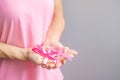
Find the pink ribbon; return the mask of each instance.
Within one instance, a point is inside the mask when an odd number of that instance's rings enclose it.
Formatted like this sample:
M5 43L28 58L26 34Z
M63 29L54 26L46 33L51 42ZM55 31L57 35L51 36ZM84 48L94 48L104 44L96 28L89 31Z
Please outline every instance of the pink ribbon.
M52 49L48 50L44 50L44 48L40 47L42 46L37 45L31 49L33 50L31 51L35 51L34 52L39 54L44 57L48 58L50 60L56 60L59 64L60 60L60 57L63 57L71 61L72 60L70 56L64 53L65 51L64 52L59 49L57 50ZM57 58L54 57L55 55L56 57Z

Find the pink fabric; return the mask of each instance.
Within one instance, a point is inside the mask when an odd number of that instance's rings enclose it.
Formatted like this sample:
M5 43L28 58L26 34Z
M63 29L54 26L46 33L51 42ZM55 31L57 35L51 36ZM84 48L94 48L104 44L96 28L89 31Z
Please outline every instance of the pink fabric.
M37 44L41 44L45 37L46 32L52 20L54 8L54 0L0 0L0 42L2 42L20 47L25 48L30 48ZM63 80L63 77L61 72L59 68L58 69L50 70L44 69L37 65L33 63L28 61L29 62L16 61L18 60L14 61L5 59L0 59L0 80Z

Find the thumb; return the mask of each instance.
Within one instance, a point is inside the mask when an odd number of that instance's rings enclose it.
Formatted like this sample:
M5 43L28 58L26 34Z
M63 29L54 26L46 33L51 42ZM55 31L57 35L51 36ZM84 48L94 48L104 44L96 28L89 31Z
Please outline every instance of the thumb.
M30 49L26 52L26 53L28 60L29 60L35 63L36 64L41 65L44 58L45 57L43 57L38 54L34 52Z

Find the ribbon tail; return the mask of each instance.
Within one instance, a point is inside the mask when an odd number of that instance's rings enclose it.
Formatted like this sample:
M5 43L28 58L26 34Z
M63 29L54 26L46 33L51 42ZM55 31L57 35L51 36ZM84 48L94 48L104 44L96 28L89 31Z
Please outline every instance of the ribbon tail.
M62 55L63 57L68 59L68 60L72 61L72 58L68 55L64 53L61 53L61 57Z

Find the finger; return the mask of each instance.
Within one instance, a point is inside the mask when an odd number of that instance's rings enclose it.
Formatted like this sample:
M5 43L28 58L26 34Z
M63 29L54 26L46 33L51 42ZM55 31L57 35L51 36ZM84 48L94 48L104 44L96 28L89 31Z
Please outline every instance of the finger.
M51 69L49 65L50 65L50 60L49 62L48 58L45 58L43 61L44 66L42 67L49 69Z
M41 65L44 58L38 54L34 53L30 53L29 55L29 59L35 63L39 65Z
M47 65L46 63L47 69L55 69L56 67L55 63L56 65L55 61L51 60L48 60Z
M61 62L63 66L66 62L66 60L64 60L62 61Z
M78 54L77 53L75 50L68 49L70 50L68 50L64 53L69 54L70 54L74 56Z
M43 61L41 66L44 68L47 68L48 70L56 68L55 67L55 63L52 62L54 61L47 59L49 58L45 58Z
M40 65L42 62L42 61L44 58L38 54L35 53L31 50L26 50L25 56L29 59L27 60L33 61L35 63Z
M62 66L62 64L61 63L57 63L56 66L56 68L58 68Z
M46 64L48 62L48 58L44 58L42 62L44 64Z
M70 49L69 47L64 47L64 48L66 51Z
M42 68L46 68L46 64L41 64Z
M73 50L71 51L75 54L73 55L77 55L79 53L77 51Z
M50 64L51 63L48 63L47 62L46 67L49 71L51 69Z
M53 66L49 66L51 65L51 62L49 60L46 65L46 67L48 70L53 69Z
M42 61L41 66L42 68L46 68L46 64L48 60L48 59L44 57Z
M55 62L51 62L50 65L51 68L53 69L57 68L56 67L55 63L56 64Z
M62 64L63 66L65 64L67 59L63 57L60 57L60 61Z
M58 68L62 66L62 63L60 62L58 63L56 63L55 67Z

